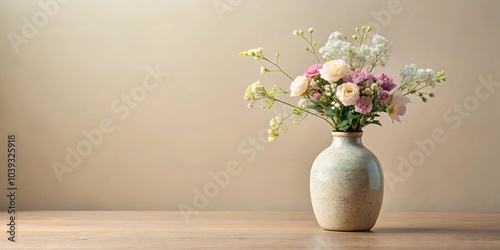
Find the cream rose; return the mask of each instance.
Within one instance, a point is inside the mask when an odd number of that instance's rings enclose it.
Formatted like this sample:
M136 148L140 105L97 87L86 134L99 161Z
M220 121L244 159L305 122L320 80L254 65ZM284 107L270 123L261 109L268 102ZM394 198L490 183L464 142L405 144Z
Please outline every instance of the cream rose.
M323 64L322 68L318 70L318 71L323 79L329 82L335 82L344 77L348 73L349 69L346 63L342 60L333 60Z
M304 76L300 76L299 74L291 84L290 89L291 91L290 96L293 97L297 96L301 96L308 90L311 79Z
M356 84L349 82L345 83L338 86L336 92L336 96L345 106L354 105L359 98L359 88Z

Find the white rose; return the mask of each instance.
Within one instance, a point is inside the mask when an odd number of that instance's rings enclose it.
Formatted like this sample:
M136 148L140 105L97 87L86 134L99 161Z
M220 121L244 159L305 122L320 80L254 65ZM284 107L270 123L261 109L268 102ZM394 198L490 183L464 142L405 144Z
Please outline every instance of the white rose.
M299 74L291 84L290 89L291 91L290 96L292 97L297 96L301 96L308 90L310 82L310 79L304 76L300 76Z
M347 74L349 69L346 63L342 60L334 60L324 63L321 70L320 68L318 71L323 79L329 82L335 82L342 78Z
M337 88L336 93L337 98L346 106L353 105L354 105L359 98L359 87L355 84L350 82L339 85Z

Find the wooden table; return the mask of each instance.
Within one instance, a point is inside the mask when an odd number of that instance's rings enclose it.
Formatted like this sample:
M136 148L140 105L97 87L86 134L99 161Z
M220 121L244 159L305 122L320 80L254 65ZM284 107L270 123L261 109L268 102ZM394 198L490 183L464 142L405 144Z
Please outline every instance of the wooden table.
M376 225L371 231L353 233L325 231L318 226L311 212L201 212L197 215L191 215L188 223L179 212L145 211L22 211L18 211L16 221L16 243L7 240L7 232L8 214L0 211L1 229L0 249L179 249L183 248L242 249L419 249L500 249L500 213L382 213Z

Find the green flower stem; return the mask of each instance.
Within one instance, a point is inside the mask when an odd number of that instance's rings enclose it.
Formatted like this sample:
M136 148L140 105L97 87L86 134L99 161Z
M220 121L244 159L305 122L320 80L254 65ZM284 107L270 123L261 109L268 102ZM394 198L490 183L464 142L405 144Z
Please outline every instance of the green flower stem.
M303 35L299 37L302 37L307 43L308 44L310 45L311 49L312 50L306 50L309 52L313 54L316 58L319 64L321 62L317 55L315 48L315 47L312 42L312 33L310 33L310 37L311 41L307 40Z
M375 67L380 60L381 60L383 55L386 55L384 54L380 54L382 55L378 55L375 59L373 63L372 63L370 68L369 71L370 72L372 72Z
M409 83L404 82L406 81L406 77L405 77L399 81L402 83L396 90L397 91L402 91L406 88Z
M333 127L334 127L334 124L332 123L327 119L319 115L306 110L299 107L293 105L284 101L282 101L273 97L268 96L267 98L272 99L272 100L286 105L291 107L296 108L302 111L315 116L324 120L328 123Z
M405 96L409 94L412 94L419 93L419 91L431 85L432 83L428 84L426 84L423 86L419 88L415 88L419 86L418 85L408 91L407 93L403 94L403 96Z
M270 63L276 67L277 67L279 71L280 71L290 79L293 81L294 79L291 77L285 72L284 72L278 64L271 61L267 58L262 55L262 59Z

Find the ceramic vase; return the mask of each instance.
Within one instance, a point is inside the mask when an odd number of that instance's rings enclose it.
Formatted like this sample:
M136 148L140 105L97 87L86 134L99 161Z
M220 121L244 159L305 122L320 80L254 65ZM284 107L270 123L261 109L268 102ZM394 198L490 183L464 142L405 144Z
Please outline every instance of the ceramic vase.
M333 140L331 145L318 155L312 166L310 176L310 191L313 210L317 221L324 230L346 231L363 231L370 230L376 223L381 207L383 199L383 172L380 164L375 155L362 144L362 132L332 132Z

